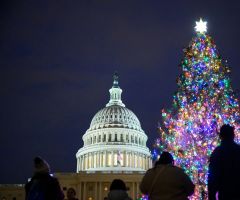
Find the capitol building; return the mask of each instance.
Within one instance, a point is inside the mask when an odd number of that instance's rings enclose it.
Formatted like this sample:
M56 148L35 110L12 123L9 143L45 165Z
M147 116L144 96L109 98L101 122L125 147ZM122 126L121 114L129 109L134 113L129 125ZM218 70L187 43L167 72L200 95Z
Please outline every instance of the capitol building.
M109 91L110 93L110 98L106 106L98 111L93 118L88 129L82 136L83 142L83 146L77 151L76 156L77 161L76 172L72 173L56 173L54 174L58 179L65 195L68 188L73 187L76 191L77 195L76 195L79 200L103 200L107 195L109 191L110 185L113 179L122 179L126 184L129 189L128 192L132 199L137 199L141 194L139 190L139 185L146 170L152 167L152 162L151 153L146 144L148 137L142 129L140 122L136 115L129 109L126 107L121 98L122 90L119 85L118 76L115 74L113 78L113 84ZM24 188L20 186L0 187L0 200L1 200L1 195L5 195L5 200L8 200L7 196L9 191L11 192L11 198L15 195L17 200L24 200Z
M76 155L77 159L77 172L86 171L84 172L99 171L103 172L114 171L122 171L126 172L128 171L135 172L133 171L144 172L151 166L151 155L149 150L146 146L147 136L142 129L139 121L136 115L124 105L121 99L122 89L119 87L118 78L115 74L112 88L109 90L110 94L110 99L104 108L97 112L92 120L89 128L83 136L84 147L80 148Z

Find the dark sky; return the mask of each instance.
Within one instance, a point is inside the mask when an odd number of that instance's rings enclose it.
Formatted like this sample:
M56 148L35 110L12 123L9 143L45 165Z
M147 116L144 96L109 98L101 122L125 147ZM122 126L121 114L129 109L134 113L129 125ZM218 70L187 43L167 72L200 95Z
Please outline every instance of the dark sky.
M161 116L160 110L164 107L169 107L172 100L172 96L176 89L176 79L180 71L178 66L183 56L182 49L188 45L195 33L194 29L195 21L201 17L208 21L208 32L213 38L223 58L227 59L232 71L232 85L235 90L239 89L240 59L240 6L237 0L233 1L183 1L162 1L120 0L52 1L47 0L15 1L9 1L1 2L0 9L0 125L0 183L24 183L32 174L32 160L34 156L39 155L45 158L50 164L53 172L74 172L76 168L75 154L82 145L82 136L88 128L92 118L98 110L105 106L109 99L108 91L112 84L112 74L117 70L120 76L120 85L123 90L122 98L127 107L135 113L141 122L142 126L149 138L148 145L151 149L154 140L157 136L156 126Z

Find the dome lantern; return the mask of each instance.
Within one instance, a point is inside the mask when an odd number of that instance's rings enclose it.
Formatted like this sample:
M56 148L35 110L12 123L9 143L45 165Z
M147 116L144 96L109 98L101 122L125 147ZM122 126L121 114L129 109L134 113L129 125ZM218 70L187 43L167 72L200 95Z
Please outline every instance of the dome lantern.
M108 107L114 105L116 105L124 107L126 106L122 103L121 96L122 90L119 86L118 79L119 78L116 72L113 77L113 85L111 89L109 90L110 94L110 99L107 105L105 106Z

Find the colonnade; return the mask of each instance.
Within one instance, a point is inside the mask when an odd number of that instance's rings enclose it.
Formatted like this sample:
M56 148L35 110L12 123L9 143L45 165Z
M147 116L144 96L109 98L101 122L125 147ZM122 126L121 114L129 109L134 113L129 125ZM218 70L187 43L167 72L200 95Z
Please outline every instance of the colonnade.
M118 133L110 133L112 132L103 133L93 132L92 134L88 133L88 136L83 139L84 141L84 146L101 143L114 142L121 142L135 144L142 146L146 146L146 144L147 138L137 132L135 133L126 133L124 132L120 134Z
M92 152L82 155L77 158L77 172L82 171L88 170L89 169L109 167L120 167L139 168L145 170L146 170L152 167L152 161L150 157L142 153L130 151L124 151L122 152L114 150L105 150L107 151L102 151Z
M103 198L107 196L111 182L104 182L100 181L94 182L81 181L77 186L76 191L77 189L77 196L79 199L94 200L102 200ZM133 181L135 182L127 182L126 184L128 188L129 186L129 192L128 190L129 196L133 199L134 199L138 198L140 194L139 185L140 184L137 180L137 182ZM90 188L92 189L89 189Z

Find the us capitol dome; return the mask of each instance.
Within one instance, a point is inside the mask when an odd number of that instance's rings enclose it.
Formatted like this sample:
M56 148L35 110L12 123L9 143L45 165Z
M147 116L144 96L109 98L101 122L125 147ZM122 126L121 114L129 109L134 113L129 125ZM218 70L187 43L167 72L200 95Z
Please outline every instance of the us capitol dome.
M143 172L152 167L151 153L146 144L148 138L142 129L140 122L135 114L124 105L121 99L122 90L119 86L118 77L115 73L112 88L109 90L110 94L110 99L106 106L95 114L92 120L89 128L83 136L82 138L84 143L83 147L79 149L76 155L77 161L77 172L85 171L86 172L95 172L99 171L106 172L117 171L132 172L136 171Z

